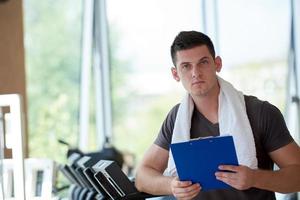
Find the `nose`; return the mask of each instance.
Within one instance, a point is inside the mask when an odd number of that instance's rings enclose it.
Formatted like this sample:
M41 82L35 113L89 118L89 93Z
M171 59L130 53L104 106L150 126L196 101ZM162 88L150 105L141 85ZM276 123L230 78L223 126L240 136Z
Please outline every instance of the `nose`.
M200 67L197 66L193 66L192 69L192 78L196 78L200 76L202 72L201 71Z

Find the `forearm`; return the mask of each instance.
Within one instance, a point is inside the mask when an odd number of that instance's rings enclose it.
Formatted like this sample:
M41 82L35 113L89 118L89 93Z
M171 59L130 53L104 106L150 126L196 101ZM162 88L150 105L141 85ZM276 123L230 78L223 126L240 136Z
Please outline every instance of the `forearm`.
M172 194L171 189L171 182L173 178L171 177L165 176L161 173L149 167L140 167L136 176L136 183L135 181L136 186L139 191L144 192L155 195L167 195Z
M300 165L291 165L284 168L275 171L259 170L255 170L254 181L254 187L267 190L283 193L287 193L296 192L300 191Z

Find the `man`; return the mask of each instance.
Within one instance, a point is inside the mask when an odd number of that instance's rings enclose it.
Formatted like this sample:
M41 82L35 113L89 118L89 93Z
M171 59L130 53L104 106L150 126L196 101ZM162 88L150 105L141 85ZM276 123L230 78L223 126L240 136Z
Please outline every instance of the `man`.
M171 195L181 200L194 199L237 199L241 200L248 199L259 199L264 200L275 199L275 192L287 193L300 191L300 152L299 147L290 135L280 111L274 106L253 96L246 96L236 90L227 82L216 75L221 71L222 61L220 57L216 56L213 44L207 35L195 31L179 32L171 47L171 55L174 66L171 70L174 79L181 82L187 92L187 97L179 104L173 107L166 118L154 143L146 153L137 171L136 184L138 190L157 195ZM180 181L175 173L165 174L170 171L171 156L169 151L170 145L180 134L187 135L191 138L220 135L226 127L234 127L228 131L241 133L245 132L245 137L237 141L245 144L249 140L248 147L253 151L249 158L253 159L250 164L242 164L238 166L220 165L219 170L225 170L230 172L216 172L216 179L231 185L232 189L201 191L201 183L191 183L191 181ZM177 128L180 121L184 120L184 112L191 112L190 123L190 127L186 127L188 134ZM227 112L236 119L237 124L227 119L229 115ZM274 162L281 168L273 172ZM186 102L192 102L192 105L185 106ZM247 155L241 153L239 159ZM223 109L228 109L225 113Z

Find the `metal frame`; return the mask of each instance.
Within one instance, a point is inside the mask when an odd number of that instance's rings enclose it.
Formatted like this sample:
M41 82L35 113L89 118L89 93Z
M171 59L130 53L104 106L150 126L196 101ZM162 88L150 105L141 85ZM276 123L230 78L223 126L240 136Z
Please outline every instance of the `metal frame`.
M287 80L286 97L286 101L285 118L291 133L296 141L300 142L300 137L299 133L300 129L300 97L299 95L300 91L299 84L300 84L299 80L300 66L296 59L300 56L297 50L297 46L299 48L300 43L297 44L297 31L299 31L299 27L297 27L297 14L296 10L300 8L300 4L296 4L298 1L291 0L291 18L290 41L290 45L288 63L288 73Z
M111 87L110 76L110 55L109 45L108 26L106 10L106 0L96 0L94 6L94 12L95 16L93 41L95 41L94 56L95 61L94 65L95 75L96 103L96 123L97 125L96 130L98 138L97 137L98 141L102 141L104 143L112 137L112 123L111 100L111 95L110 91Z
M201 23L202 21L202 31L206 34L210 35L210 36L214 42L214 44L216 52L220 52L219 32L219 25L218 4L218 0L212 0L214 1L208 0L203 0L200 2L202 2L201 6L202 18ZM208 19L210 22L212 23L208 23Z
M87 150L89 142L89 103L90 95L89 91L90 87L90 82L92 58L92 52L93 18L93 8L94 0L84 0L83 22L82 49L81 61L82 59L81 66L81 78L80 101L80 114L79 121L80 119L79 127L80 131L79 132L79 146L81 150Z
M90 92L91 72L93 72L95 85L96 121L96 130L98 146L102 149L104 143L112 138L112 127L111 96L110 89L111 85L110 80L110 69L108 29L106 13L106 0L85 0L84 5L83 32L82 45L83 46L82 53L82 67L81 86L80 121L79 146L81 150L88 150L89 140L89 119Z

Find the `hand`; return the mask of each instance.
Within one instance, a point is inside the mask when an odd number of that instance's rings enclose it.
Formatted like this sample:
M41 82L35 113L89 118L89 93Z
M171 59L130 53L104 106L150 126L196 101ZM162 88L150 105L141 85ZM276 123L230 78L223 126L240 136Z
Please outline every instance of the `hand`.
M226 170L231 172L216 172L215 174L217 179L224 182L233 187L239 190L245 190L250 188L254 186L255 177L255 171L245 166L238 166L226 165L223 165L219 166L220 171L221 170Z
M177 198L175 199L184 200L189 200L195 197L200 192L201 188L200 184L197 183L193 185L191 181L180 181L177 176L171 182L171 188L173 195Z

